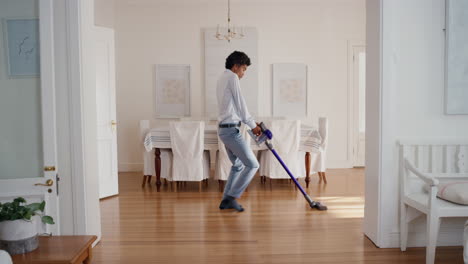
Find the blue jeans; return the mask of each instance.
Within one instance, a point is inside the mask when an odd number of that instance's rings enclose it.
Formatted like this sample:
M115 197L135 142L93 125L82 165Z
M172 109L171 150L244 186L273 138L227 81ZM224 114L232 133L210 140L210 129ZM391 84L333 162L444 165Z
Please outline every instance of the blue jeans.
M237 198L239 198L251 181L259 167L259 164L249 145L245 141L243 137L239 132L239 129L235 127L229 128L219 128L219 136L226 148L227 153L232 165L231 169L224 192L224 196L231 196Z

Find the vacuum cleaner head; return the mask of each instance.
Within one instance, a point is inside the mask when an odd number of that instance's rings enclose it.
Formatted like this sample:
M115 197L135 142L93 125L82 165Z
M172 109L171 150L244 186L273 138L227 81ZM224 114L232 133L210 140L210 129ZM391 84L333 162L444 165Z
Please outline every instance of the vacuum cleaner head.
M328 207L324 205L319 202L314 201L311 205L310 203L310 206L312 209L316 209L322 211L329 209L327 208Z
M303 192L304 198L305 198L312 209L316 209L321 211L328 210L327 206L324 205L319 202L312 200L310 196L307 193Z

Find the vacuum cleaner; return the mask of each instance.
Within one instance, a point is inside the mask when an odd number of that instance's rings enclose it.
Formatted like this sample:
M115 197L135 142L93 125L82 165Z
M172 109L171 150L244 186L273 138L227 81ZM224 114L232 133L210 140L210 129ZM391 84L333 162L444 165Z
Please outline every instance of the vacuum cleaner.
M259 146L264 143L265 143L267 147L274 155L288 174L295 184L299 189L309 204L312 209L323 210L328 210L327 206L324 205L317 201L313 201L309 195L305 191L285 164L280 157L273 147L272 143L270 141L273 137L272 132L265 126L263 122L259 124L261 131L261 135L257 136L251 131L253 130L248 130L248 132L255 142Z

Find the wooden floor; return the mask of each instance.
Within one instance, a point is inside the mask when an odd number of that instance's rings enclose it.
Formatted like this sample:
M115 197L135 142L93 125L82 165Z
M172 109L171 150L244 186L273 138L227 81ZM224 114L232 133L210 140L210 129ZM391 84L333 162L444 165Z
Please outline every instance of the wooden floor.
M378 249L362 234L362 222L364 210L364 174L362 169L328 170L328 185L318 184L316 174L312 179L308 192L330 207L325 213L309 209L299 192L287 181L273 181L272 191L268 182L262 185L257 176L239 202L247 209L242 213L220 211L218 207L221 197L217 182L213 181L199 193L197 183L189 183L177 193L171 192L167 186L163 186L161 192L157 193L153 181L151 186L141 187L142 176L138 173L120 173L120 196L101 200L102 232L102 240L94 250L94 263L122 263L131 264L154 263L181 263L185 264L206 263L289 263L425 263L425 248L413 248L404 253L397 249ZM463 263L461 246L437 248L436 263Z

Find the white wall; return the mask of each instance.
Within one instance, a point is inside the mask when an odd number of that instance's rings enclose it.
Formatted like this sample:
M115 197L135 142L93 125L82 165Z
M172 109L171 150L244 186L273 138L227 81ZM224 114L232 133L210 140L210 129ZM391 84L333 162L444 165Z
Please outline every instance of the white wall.
M365 197L367 202L377 199L380 212L372 205L366 212L366 221L377 222L379 235L374 242L381 247L398 247L399 228L398 223L398 158L397 139L468 139L468 116L448 116L444 114L444 0L382 0L382 42L368 42L369 49L380 48L381 62L374 58L374 64L368 64L368 69L381 68L380 94L372 92L374 96L368 99L380 102L381 116L381 141L379 157L381 162L381 170L367 171L368 182L378 182L377 188L380 194ZM438 245L461 245L463 221L459 219L450 221L442 221ZM410 233L408 242L410 246L425 246L425 219L419 219L409 228L417 233ZM379 148L377 142L372 142L374 147ZM379 86L368 86L370 90ZM372 6L374 1L368 1Z
M27 177L38 177L43 174L42 170L43 164L42 156L43 158L41 123L41 107L40 100L41 96L40 83L40 78L35 77L29 78L11 78L8 74L6 35L4 31L3 19L23 17L24 18L39 18L37 1L29 0L19 0L17 1L2 1L0 11L0 55L0 171L0 179ZM23 166L27 164L30 166Z
M348 96L347 68L348 64L348 41L365 42L365 0L293 1L270 1L254 0L252 1L232 1L232 21L237 24L256 27L259 33L259 107L261 115L271 115L271 64L281 62L297 62L309 65L309 118L303 121L316 123L319 116L329 116L330 122L329 167L344 167L351 166L352 160L349 149ZM151 119L153 115L153 94L152 65L162 63L191 64L191 86L192 92L191 111L194 116L201 116L204 112L204 93L203 28L212 27L226 22L227 2L213 0L181 1L116 0L114 23L116 41L117 111L119 156L120 170L137 170L141 168L141 156L139 149L138 123L140 119ZM96 13L96 20L102 15Z

